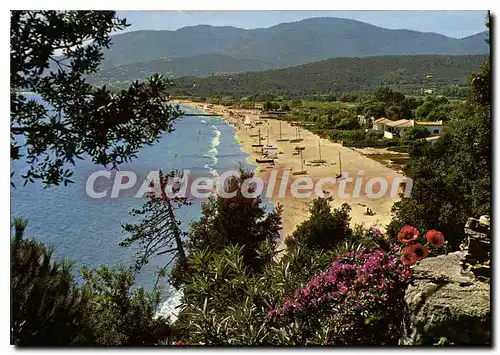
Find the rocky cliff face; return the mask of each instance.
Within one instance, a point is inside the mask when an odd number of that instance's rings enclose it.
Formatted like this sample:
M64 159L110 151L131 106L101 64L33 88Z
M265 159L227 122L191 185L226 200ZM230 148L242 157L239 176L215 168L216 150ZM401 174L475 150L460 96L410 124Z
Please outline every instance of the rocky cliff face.
M461 345L486 345L491 343L491 317L489 273L490 247L490 228L483 221L469 220L465 229L468 239L460 251L422 260L413 270L413 283L408 288L405 295L405 300L408 306L410 322L407 328L407 333L401 340L401 345L434 345L438 344Z

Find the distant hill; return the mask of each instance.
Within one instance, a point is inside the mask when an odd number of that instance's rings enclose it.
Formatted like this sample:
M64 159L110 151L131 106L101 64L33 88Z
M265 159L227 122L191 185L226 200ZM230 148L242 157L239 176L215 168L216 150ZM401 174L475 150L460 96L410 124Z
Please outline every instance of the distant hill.
M480 33L466 37L460 40L461 41L461 45L463 50L469 53L485 53L485 41L488 36L488 32L482 32Z
M218 27L203 25L191 27L185 27L175 31L162 31L144 30L125 33L112 36L112 47L104 52L105 56L104 67L110 67L144 61L149 61L165 57L171 58L176 57L188 57L212 53L221 54L227 49L238 44L246 35L248 31L232 27Z
M246 60L251 59L264 63L272 68L282 68L335 57L358 57L392 55L437 54L455 55L488 53L489 47L485 42L486 32L460 39L456 39L433 33L424 33L415 31L386 29L358 21L338 18L312 18L296 22L280 24L269 28L247 30L233 27L217 27L205 25L185 27L175 31L136 31L112 36L113 45L105 53L104 69L123 65L166 58L192 57L191 61L199 66L195 70L206 73L203 63L198 65L196 56L207 54L218 54ZM232 67L237 71L255 70L242 64L261 66L255 62L244 63ZM171 67L172 75L178 76L175 68Z
M182 76L199 76L199 77L245 71L260 71L272 68L272 64L253 59L237 59L229 56L217 54L203 54L197 56L177 58L165 58L123 65L113 68L104 68L100 70L98 74L89 80L94 83L106 83L114 81L142 80L155 73L161 73L165 76L172 78Z
M242 73L224 76L214 76L206 78L188 77L176 79L173 93L199 96L271 94L278 95L297 96L321 93L334 93L354 91L372 91L378 86L389 86L405 92L421 88L450 87L464 87L469 73L479 70L481 63L487 59L486 55L457 56L435 55L419 55L417 56L391 56L356 58L336 58L284 69Z

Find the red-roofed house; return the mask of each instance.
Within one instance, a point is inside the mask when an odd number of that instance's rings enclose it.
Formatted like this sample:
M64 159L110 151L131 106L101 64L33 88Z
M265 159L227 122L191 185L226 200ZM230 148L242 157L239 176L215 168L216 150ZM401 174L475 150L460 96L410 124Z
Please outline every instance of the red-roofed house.
M392 121L386 118L380 118L378 119L373 121L373 130L380 131L384 131L385 129L385 124Z

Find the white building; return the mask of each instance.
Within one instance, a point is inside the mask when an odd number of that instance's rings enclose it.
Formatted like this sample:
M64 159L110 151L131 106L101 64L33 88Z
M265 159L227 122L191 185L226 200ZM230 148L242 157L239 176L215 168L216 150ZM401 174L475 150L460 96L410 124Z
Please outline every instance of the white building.
M442 120L433 122L425 121L419 121L415 122L416 125L423 126L429 131L431 137L432 136L441 136L443 132L443 129Z
M402 138L407 131L415 126L422 126L426 128L429 132L430 136L441 136L443 131L442 121L431 122L427 121L422 121L406 120L404 119L393 121L386 118L381 118L373 121L373 130L380 131L384 131L384 137L389 139L396 138Z

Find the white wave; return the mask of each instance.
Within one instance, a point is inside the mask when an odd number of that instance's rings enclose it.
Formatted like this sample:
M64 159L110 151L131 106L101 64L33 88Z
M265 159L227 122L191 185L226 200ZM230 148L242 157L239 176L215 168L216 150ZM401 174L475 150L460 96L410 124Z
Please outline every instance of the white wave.
M202 120L199 121L202 123L206 123L206 121L202 119Z
M209 172L212 176L217 177L219 176L216 170L211 167L211 164L205 164L204 167L205 168L208 170L209 170Z
M217 148L220 144L220 137L221 133L217 128L216 126L212 125L212 127L215 133L214 137L212 137L210 144L210 148L204 156L210 158L211 160L212 161L204 165L205 168L209 170L210 173L214 176L218 176L217 171L213 168L217 163L218 161L217 156L218 152Z
M180 290L176 290L172 285L168 284L167 290L165 292L168 296L166 300L160 305L154 317L157 318L161 316L166 318L173 322L177 320L178 312L177 307L181 304L181 300L184 293Z
M212 124L212 128L213 128L215 132L215 136L212 140L212 144L215 148L216 147L220 144L220 137L221 133L214 124L213 126Z

